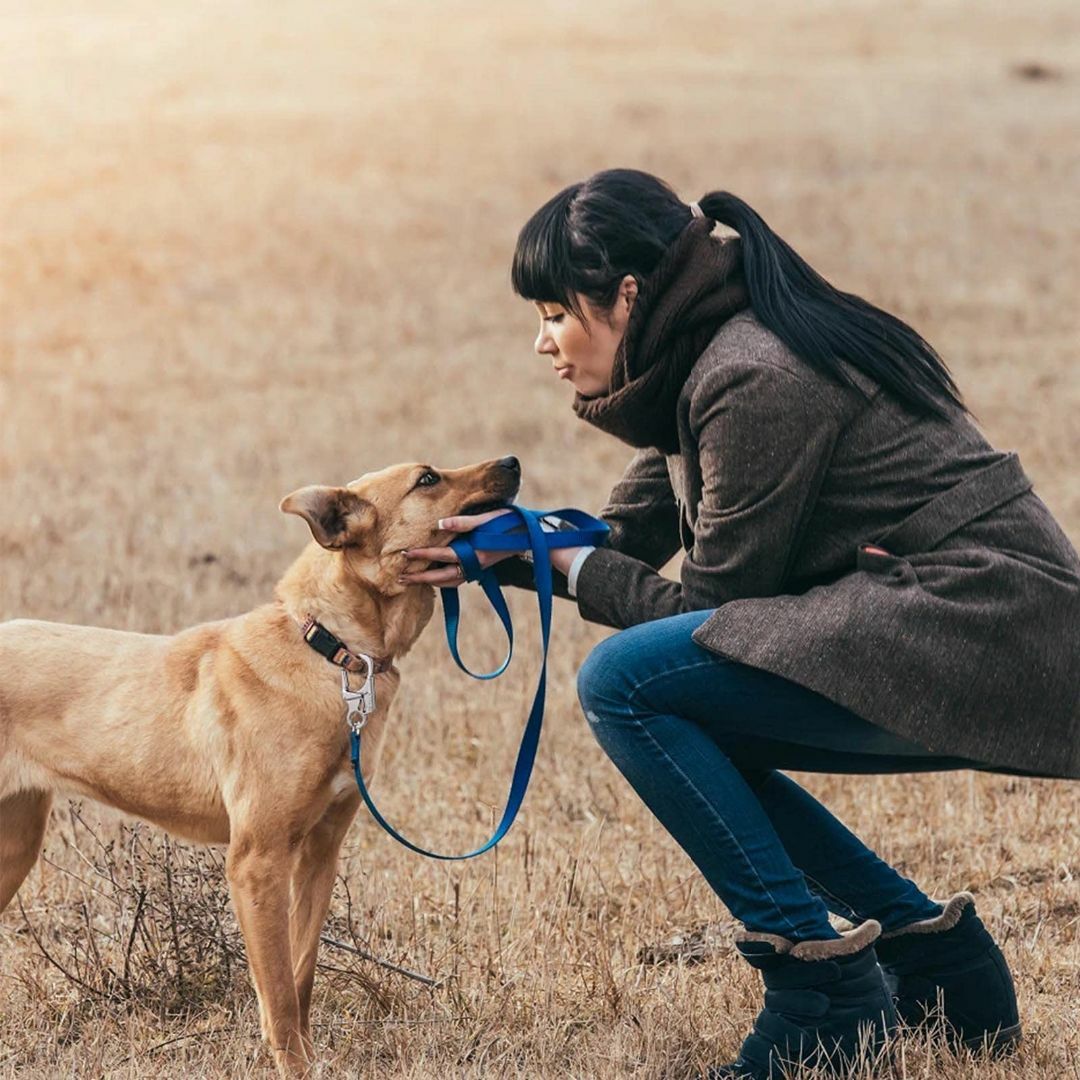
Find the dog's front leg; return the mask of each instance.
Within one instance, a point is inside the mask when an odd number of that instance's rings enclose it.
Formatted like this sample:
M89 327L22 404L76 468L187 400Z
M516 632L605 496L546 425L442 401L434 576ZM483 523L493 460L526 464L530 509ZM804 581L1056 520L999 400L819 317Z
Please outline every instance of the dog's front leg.
M340 846L359 805L359 795L354 792L351 796L330 808L304 839L293 871L292 882L292 904L290 910L290 932L294 979L299 1003L301 1034L310 1042L309 1010L321 932L327 913L336 875Z
M279 1072L285 1077L305 1076L311 1059L310 1046L301 1031L299 1003L293 977L289 936L289 878L294 859L287 846L282 844L268 845L240 833L231 840L226 866L230 890L245 942L252 977L259 1000L264 1036L271 1046Z

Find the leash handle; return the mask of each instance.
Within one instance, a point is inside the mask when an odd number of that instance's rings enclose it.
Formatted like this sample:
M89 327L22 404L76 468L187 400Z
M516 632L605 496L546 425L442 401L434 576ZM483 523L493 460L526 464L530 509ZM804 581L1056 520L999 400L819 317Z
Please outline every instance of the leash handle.
M546 513L512 505L512 514L501 515L451 543L465 570L466 579L479 581L508 635L508 655L498 669L487 673L474 674L461 661L456 644L460 610L457 588L441 588L448 645L457 665L476 679L490 679L498 676L508 667L513 651L512 620L493 569L481 567L476 550L533 551L533 576L537 595L542 637L542 660L535 694L522 737L503 814L492 836L482 846L463 854L443 854L424 849L401 835L379 812L363 780L361 761L361 726L355 725L351 728L350 755L357 785L365 804L377 823L402 845L419 854L444 861L458 861L479 856L494 847L509 831L523 802L528 787L541 733L546 693L546 673L553 596L552 573L548 555L550 548L603 543L610 528L605 523L573 508ZM576 525L575 529L545 533L539 519L551 513Z
M466 572L466 580L477 580L483 572L474 553L474 549L522 552L529 547L527 531L523 530L522 519L526 514L537 518L556 517L575 526L573 529L562 529L543 533L547 549L602 544L610 530L606 523L576 508L565 508L553 511L536 511L511 505L508 509L517 513L500 514L451 542L450 546L458 555Z
M532 550L534 564L539 561L547 562L549 549L589 545L598 546L603 544L610 529L606 523L576 508L565 508L555 511L538 511L514 505L509 508L512 512L494 518L452 541L450 546L458 556L464 572L464 581L478 581L501 622L507 635L507 653L499 667L490 672L476 673L465 665L459 654L458 641L460 606L457 588L441 588L448 647L457 666L473 678L484 680L496 678L508 668L513 652L513 632L511 618L493 568L483 568L479 562L477 550L514 551ZM574 524L574 529L545 532L539 522L549 515ZM541 538L540 546L536 544L533 534L538 531Z

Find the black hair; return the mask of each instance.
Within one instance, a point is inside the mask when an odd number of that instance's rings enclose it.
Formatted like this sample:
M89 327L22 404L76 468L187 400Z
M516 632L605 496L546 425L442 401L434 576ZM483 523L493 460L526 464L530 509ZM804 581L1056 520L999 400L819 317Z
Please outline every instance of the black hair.
M967 411L949 371L934 349L908 324L855 295L834 288L773 231L753 208L729 192L715 191L698 200L704 215L733 229L740 236L743 270L751 306L758 320L807 363L842 384L859 389L840 361L846 361L916 411L948 417L945 400ZM524 299L560 304L585 322L576 294L585 296L595 308L605 311L613 306L622 278L629 273L642 285L665 250L693 217L690 210L664 181L640 170L611 168L564 189L537 210L519 232L510 275L514 291Z

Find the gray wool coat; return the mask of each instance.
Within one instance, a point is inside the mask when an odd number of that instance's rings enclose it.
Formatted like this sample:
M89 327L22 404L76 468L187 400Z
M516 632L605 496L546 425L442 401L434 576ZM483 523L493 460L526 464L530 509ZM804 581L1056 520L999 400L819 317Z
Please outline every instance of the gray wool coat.
M692 638L705 649L793 680L879 725L938 752L1045 776L1080 777L1080 559L1013 454L994 449L963 410L951 407L948 421L914 414L853 367L850 374L873 396L871 401L813 371L747 310L724 322L697 361L678 400L679 452L668 456L651 449L637 451L600 515L611 527L608 544L589 555L580 568L575 597L582 617L617 629L692 610L713 609ZM527 567L499 564L498 577L508 584L529 585ZM657 572L681 547L686 553L678 582ZM558 594L567 596L564 576L556 574Z

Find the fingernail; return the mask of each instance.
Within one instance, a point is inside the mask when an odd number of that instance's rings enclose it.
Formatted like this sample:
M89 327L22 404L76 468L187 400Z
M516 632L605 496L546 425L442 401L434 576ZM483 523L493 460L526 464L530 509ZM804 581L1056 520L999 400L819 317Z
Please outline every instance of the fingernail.
M444 523L446 519L439 519L437 522L437 528L440 530L444 530L446 527Z

